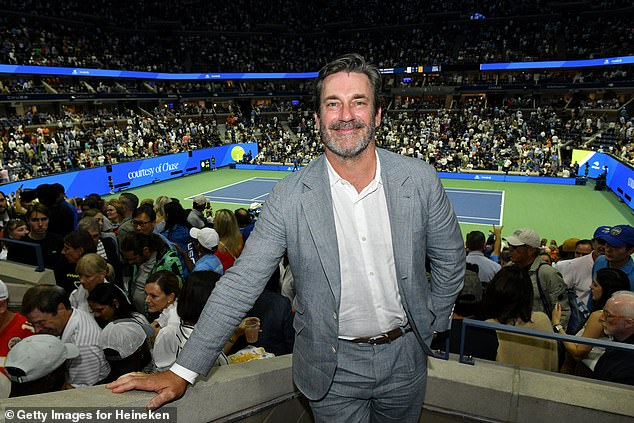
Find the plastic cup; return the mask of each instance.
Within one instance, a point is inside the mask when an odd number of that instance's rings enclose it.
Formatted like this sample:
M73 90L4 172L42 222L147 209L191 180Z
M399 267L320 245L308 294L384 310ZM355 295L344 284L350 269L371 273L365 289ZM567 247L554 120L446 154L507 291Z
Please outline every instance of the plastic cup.
M255 317L250 317L245 319L245 323L244 328L245 338L248 343L252 343L257 342L260 328L260 323L259 318Z

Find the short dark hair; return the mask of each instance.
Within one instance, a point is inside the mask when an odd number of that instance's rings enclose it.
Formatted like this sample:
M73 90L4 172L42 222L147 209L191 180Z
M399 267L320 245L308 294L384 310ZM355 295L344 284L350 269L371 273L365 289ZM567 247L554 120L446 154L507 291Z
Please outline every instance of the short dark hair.
M46 217L50 217L49 209L44 204L40 203L35 203L29 207L25 216L27 221L28 222L33 214L36 213L44 214Z
M511 265L504 267L497 272L487 286L483 300L483 310L486 318L493 318L498 320L501 324L506 324L518 318L525 322L530 322L533 305L533 285L529 274L527 270L517 265Z
M24 295L22 302L21 312L24 316L36 309L44 313L57 314L59 304L63 304L66 309L70 309L71 307L67 293L63 288L55 285L38 285L28 289Z
M341 72L354 73L360 73L367 76L374 93L373 99L374 115L380 107L380 96L382 84L381 75L378 69L375 65L369 63L360 55L356 53L351 53L339 57L324 66L320 71L314 85L314 105L315 111L318 115L320 111L322 88L323 90L323 81L330 75Z
M102 305L114 307L114 320L125 318L132 318L133 316L134 309L129 300L123 291L115 285L111 283L103 283L97 285L88 295L87 301L96 303ZM100 319L96 319L100 326L104 327L108 322L100 321ZM116 299L118 303L118 307L113 306Z
M165 243L160 236L153 234L148 235L138 232L131 232L126 234L121 243L120 247L121 251L131 251L138 255L142 255L144 247L148 247L149 251L160 251L165 245Z
M250 224L252 220L250 215L248 211L244 208L239 208L234 211L234 213L239 227L244 227Z
M93 239L87 231L83 230L79 230L68 233L63 239L64 244L76 249L82 247L84 254L92 253L96 253L97 248Z
M472 231L467 234L466 241L466 247L471 251L476 251L481 250L485 247L486 239L484 233L480 231Z
M154 209L151 205L147 204L144 204L137 208L133 211L132 218L138 217L138 216L142 214L146 214L150 220L150 221L154 222L156 219L156 213Z
M604 268L597 271L595 278L597 282L602 288L602 296L595 302L593 302L593 311L600 310L604 307L608 299L616 292L624 290L630 290L630 282L626 273L619 269L613 268Z
M167 270L161 270L150 275L146 281L146 285L150 283L156 283L164 293L168 295L174 293L176 298L178 297L181 289L180 286L180 280L178 276L172 272Z
M128 210L132 211L138 207L139 201L138 197L134 194L127 192L123 192L125 193L120 194L119 199L123 206L127 208Z
M580 239L582 240L577 241L575 245L575 248L580 245L589 245L592 249L593 247L593 245L592 240L588 239Z
M191 273L184 284L178 299L177 310L178 315L186 324L195 324L198 320L206 304L209 297L221 275L212 271L199 271Z

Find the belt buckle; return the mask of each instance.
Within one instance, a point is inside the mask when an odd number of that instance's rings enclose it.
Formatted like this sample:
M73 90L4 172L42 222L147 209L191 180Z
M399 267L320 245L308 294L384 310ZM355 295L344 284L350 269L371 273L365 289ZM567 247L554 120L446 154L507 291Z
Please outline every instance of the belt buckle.
M382 334L371 337L368 339L368 343L373 345L377 345L385 343L390 343L391 341L387 333Z

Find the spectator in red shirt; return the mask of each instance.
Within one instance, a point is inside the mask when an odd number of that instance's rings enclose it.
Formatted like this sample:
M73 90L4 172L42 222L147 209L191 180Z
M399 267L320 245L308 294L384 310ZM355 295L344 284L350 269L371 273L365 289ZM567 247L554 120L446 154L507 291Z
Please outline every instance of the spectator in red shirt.
M0 371L6 375L4 366L7 355L12 347L24 338L33 335L35 332L33 327L24 316L17 312L10 311L8 308L8 289L5 283L0 280Z

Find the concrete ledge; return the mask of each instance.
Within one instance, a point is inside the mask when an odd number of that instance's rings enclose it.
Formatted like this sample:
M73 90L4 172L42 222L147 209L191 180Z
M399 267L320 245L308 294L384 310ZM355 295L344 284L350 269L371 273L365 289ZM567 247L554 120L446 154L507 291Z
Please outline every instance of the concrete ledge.
M459 363L453 354L449 360L429 359L428 384L425 407L434 411L443 410L458 417L451 421L482 421L530 423L563 419L577 423L613 423L634 420L634 391L628 386L594 381L566 375L530 370L479 360L473 366ZM208 377L198 382L188 390L185 396L171 405L178 407L178 421L190 423L217 421L284 423L288 422L309 423L312 419L304 401L296 399L297 392L292 382L292 356L283 356L270 359L258 360L242 364L215 368ZM144 407L154 394L145 392L132 392L124 394L113 394L103 386L93 387L0 401L0 422L4 421L4 407Z

